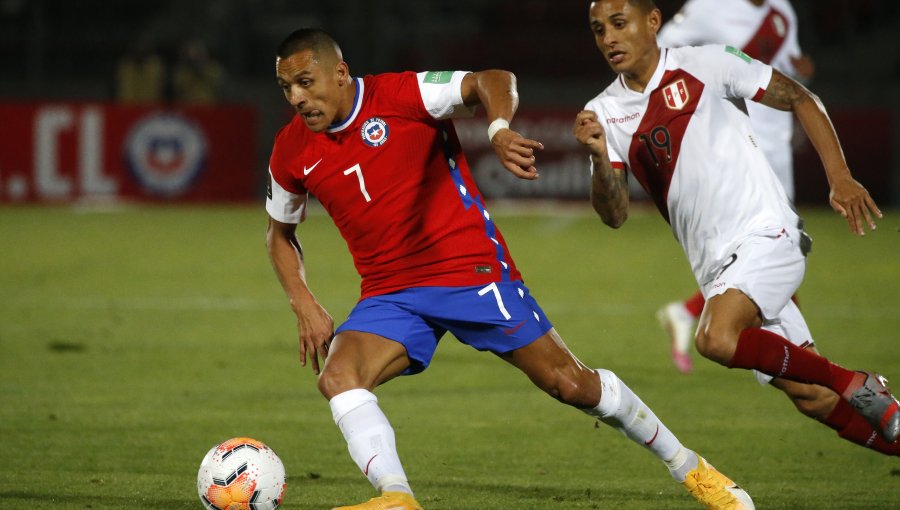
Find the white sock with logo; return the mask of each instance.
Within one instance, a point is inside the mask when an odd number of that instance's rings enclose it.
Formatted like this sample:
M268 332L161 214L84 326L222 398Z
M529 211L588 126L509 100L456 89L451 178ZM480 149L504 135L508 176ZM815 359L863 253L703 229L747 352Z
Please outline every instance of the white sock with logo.
M334 396L329 402L335 422L339 427L347 443L351 457L373 486L379 491L397 491L413 494L398 456L393 429L377 403L377 397L366 389L353 389Z
M646 448L666 464L672 476L679 482L683 482L687 473L696 467L698 462L696 454L683 446L670 430L662 423L648 406L635 394L611 370L597 369L601 384L601 399L597 407L584 411L619 431L634 442Z

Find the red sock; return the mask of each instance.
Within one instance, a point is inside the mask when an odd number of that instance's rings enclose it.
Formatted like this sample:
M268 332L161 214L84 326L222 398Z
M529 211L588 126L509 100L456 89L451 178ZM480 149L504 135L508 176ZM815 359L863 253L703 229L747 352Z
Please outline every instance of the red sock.
M843 399L839 399L836 406L832 411L822 422L831 428L839 431L847 427L857 414L855 410Z
M831 414L823 420L824 424L836 430L841 438L870 449L892 456L900 456L900 440L889 444L880 436L864 418L855 412L853 408L845 400L840 399Z
M741 332L735 352L728 365L729 368L755 369L768 375L803 383L816 384L827 387L842 395L856 373L839 366L812 351L794 345L780 335L758 328L748 328Z
M701 314L705 304L705 300L701 292L699 290L684 302L684 305L688 311L694 318L698 318Z

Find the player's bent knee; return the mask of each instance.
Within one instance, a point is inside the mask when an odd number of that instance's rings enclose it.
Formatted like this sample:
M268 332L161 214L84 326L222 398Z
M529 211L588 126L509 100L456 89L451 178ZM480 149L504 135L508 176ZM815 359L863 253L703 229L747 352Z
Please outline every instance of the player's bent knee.
M326 399L330 399L339 394L352 389L362 388L371 389L368 385L364 384L360 377L352 371L342 370L337 367L326 365L320 374L317 380L317 386L320 392Z
M326 399L330 399L340 393L336 379L326 370L321 372L317 380L317 387L320 392Z
M599 401L599 380L594 372L586 371L580 371L576 373L557 373L551 384L541 387L549 395L561 402L579 408L590 408L596 406Z
M734 354L738 337L735 333L724 328L716 328L712 325L709 325L705 328L701 328L697 333L695 344L698 352L706 358L717 362L721 364L725 364L729 362Z
M713 341L700 343L698 340L697 347L697 351L704 357L720 364L725 365L730 361L734 353L734 349L725 344Z
M563 378L556 381L555 387L549 392L553 397L562 402L568 404L577 401L580 395L581 391L579 384L575 381Z

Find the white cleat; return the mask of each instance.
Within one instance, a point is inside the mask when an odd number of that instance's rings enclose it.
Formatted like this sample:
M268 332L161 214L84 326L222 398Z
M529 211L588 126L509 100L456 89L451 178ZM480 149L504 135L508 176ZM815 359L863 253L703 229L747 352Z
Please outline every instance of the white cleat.
M655 315L661 326L669 335L671 344L670 351L673 362L678 370L685 374L690 373L692 369L692 361L690 355L690 346L694 324L694 319L682 302L671 302L658 310Z

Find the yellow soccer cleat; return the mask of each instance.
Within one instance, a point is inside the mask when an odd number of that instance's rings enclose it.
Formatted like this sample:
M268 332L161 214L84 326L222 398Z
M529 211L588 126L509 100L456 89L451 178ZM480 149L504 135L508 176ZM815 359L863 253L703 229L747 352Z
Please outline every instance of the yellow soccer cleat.
M423 510L422 506L409 494L402 492L394 492L386 491L381 495L361 504L350 506L335 507L331 510Z
M703 504L708 510L755 510L754 505L749 495L731 480L718 471L703 458L698 455L698 466L689 472L683 484L693 497Z

